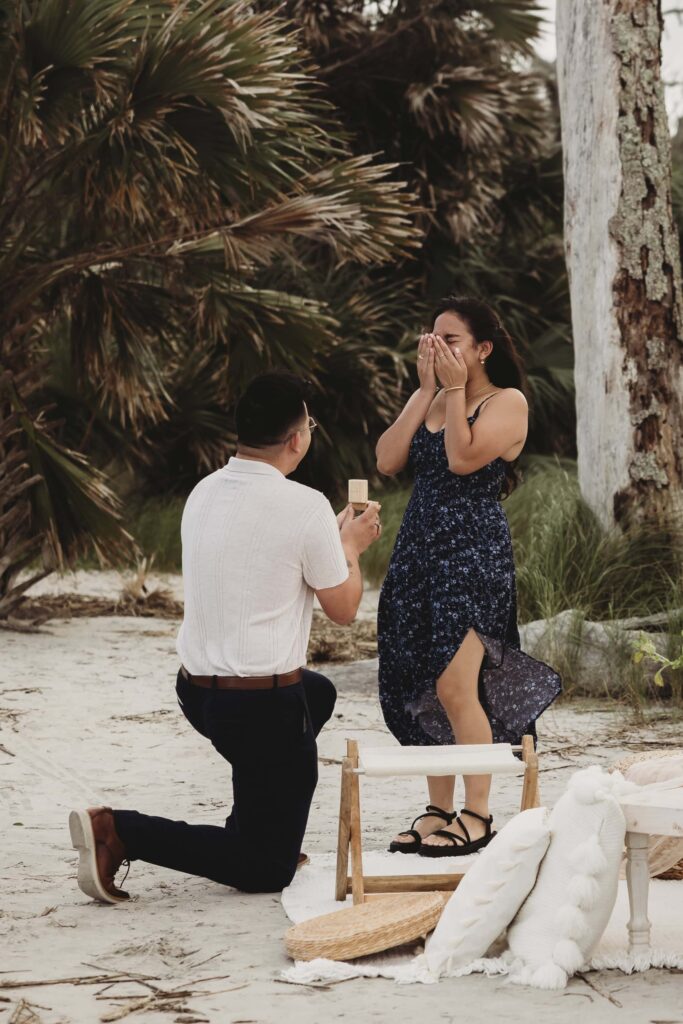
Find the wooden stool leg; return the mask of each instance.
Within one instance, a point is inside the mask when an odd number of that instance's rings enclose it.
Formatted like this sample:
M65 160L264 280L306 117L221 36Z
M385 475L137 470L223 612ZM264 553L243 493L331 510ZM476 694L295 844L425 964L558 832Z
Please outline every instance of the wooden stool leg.
M354 905L363 903L365 899L362 857L361 820L360 807L360 785L359 776L352 770L358 767L359 763L357 742L353 740L347 740L347 757L350 762L350 769L349 773L351 797L350 822L351 872L352 884L352 897Z
M352 761L346 756L342 762L337 856L335 899L339 901L345 901L347 893L347 887L350 837L351 831L351 805Z
M540 792L538 776L538 757L535 751L533 737L526 734L522 739L522 758L525 764L525 770L521 803L521 811L540 806Z

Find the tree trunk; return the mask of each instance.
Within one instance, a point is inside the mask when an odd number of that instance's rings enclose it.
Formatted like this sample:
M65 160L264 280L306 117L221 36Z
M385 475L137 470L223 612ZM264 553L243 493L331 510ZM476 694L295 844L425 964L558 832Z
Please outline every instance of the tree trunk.
M605 526L683 516L683 364L680 247L672 214L670 143L661 77L661 9L659 0L573 0L557 4L557 62L565 172L565 247L570 282L576 371L578 468L581 493Z

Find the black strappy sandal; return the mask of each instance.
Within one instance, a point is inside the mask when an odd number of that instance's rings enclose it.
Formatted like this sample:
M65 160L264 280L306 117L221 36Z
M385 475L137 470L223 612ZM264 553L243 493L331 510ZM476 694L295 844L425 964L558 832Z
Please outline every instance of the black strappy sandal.
M418 852L421 846L422 841L422 837L415 827L416 823L420 820L429 816L441 817L447 824L451 824L456 817L456 812L446 812L440 808L433 805L428 805L425 813L417 816L412 823L411 828L398 834L413 837L414 843L405 843L395 840L390 843L389 852L412 853Z
M448 844L420 844L418 851L419 855L427 857L442 857L465 856L473 853L485 847L497 833L491 830L493 816L484 817L463 807L461 814L466 814L484 823L486 827L486 833L480 839L472 840L465 825L459 816L453 816L463 832L466 838L455 833L449 832L443 828L431 834L448 839Z

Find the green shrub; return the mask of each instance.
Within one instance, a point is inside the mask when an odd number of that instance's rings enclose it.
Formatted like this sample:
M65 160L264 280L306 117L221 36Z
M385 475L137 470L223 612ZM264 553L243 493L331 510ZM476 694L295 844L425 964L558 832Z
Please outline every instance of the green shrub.
M651 525L635 526L625 531L604 529L580 495L575 466L570 462L561 463L555 459L537 459L530 462L525 481L504 503L512 535L517 577L519 621L523 622L550 617L566 609L577 609L588 619L596 621L662 612L675 606L678 596L678 581L681 577L681 532Z
M403 487L390 485L386 490L378 494L371 494L372 499L381 502L382 536L362 555L362 564L363 574L368 583L373 586L379 586L385 576L403 514L412 490L411 486Z
M126 522L126 527L136 540L144 556L148 558L153 557L153 571L180 572L182 567L182 559L180 525L185 498L179 497L157 497L146 500L138 506L134 506Z

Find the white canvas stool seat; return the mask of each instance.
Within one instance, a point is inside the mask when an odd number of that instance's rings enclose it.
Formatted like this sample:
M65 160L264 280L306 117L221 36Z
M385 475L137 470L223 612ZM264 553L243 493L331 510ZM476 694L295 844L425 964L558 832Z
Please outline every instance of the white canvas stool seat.
M340 807L335 897L345 901L347 893L352 892L354 904L363 903L369 894L441 890L453 891L462 877L462 873L409 875L365 876L363 872L360 800L360 777L474 775L523 774L521 810L539 806L538 761L532 736L524 736L520 747L504 743L481 745L359 747L356 740L347 740L347 754L342 763ZM349 849L351 853L351 873L349 877Z
M485 745L410 747L391 746L358 748L358 773L370 776L417 776L422 775L439 776L461 774L521 774L524 770L524 765L514 754L512 745L503 743Z

